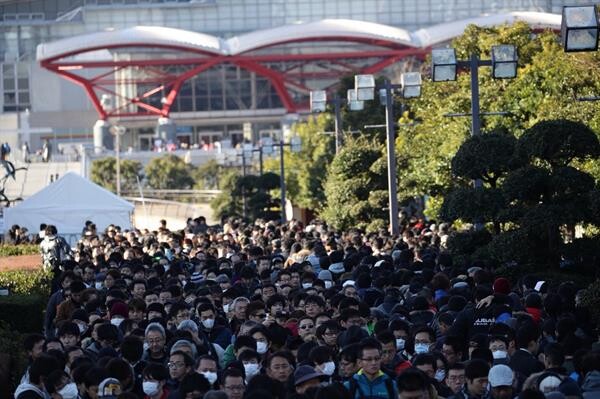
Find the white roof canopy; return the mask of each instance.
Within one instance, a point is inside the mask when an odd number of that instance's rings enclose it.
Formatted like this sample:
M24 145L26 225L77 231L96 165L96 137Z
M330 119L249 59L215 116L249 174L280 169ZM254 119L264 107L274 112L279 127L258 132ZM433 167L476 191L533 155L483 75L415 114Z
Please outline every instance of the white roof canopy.
M315 39L326 40L354 39L358 41L380 41L395 45L419 48L425 48L446 42L460 35L469 24L475 24L481 26L493 26L522 20L536 28L560 29L561 15L535 12L511 12L499 14L490 15L437 25L412 32L396 27L370 22L341 19L329 19L313 22L293 24L253 32L233 37L227 40L206 34L178 29L154 26L140 26L118 30L93 33L41 44L37 47L37 60L42 61L104 48L135 46L153 47L158 46L179 48L184 50L206 52L218 55L238 55L252 50L282 43Z
M41 223L51 224L57 227L59 234L80 234L86 220L90 220L95 223L99 231L104 229L111 224L118 225L125 229L131 228L131 215L134 210L133 205L76 173L70 172L16 206L4 209L4 220L5 226L17 225L27 227L30 232L37 232Z

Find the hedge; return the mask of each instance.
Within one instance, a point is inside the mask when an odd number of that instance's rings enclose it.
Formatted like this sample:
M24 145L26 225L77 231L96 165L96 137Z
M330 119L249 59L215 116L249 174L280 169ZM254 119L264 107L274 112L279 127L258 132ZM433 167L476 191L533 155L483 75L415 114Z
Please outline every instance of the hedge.
M39 254L40 252L39 246L34 244L21 244L19 245L0 245L0 257L12 256L31 255Z
M0 288L9 288L11 294L30 294L44 296L49 296L52 276L50 272L45 272L41 270L20 270L0 272Z
M20 332L13 330L9 324L0 320L0 354L3 364L0 364L1 373L0 378L2 383L0 386L0 397L12 398L13 391L19 383L21 377L26 370L27 362L27 357L23 345L23 340L24 336Z

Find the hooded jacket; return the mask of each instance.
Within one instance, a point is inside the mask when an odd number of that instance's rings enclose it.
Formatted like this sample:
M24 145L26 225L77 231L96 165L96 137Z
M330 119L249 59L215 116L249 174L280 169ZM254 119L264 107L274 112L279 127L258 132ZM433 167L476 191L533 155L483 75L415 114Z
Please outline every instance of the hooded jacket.
M42 390L38 387L30 383L21 383L17 388L15 392L14 397L16 399L49 399L51 398L49 394Z

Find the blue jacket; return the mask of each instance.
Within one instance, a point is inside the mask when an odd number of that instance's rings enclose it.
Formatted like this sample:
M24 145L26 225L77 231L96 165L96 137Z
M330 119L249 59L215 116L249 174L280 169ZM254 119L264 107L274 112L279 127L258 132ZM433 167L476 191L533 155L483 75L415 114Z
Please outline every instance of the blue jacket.
M398 390L395 381L386 374L380 371L378 376L372 381L368 379L362 369L352 376L352 381L345 382L344 385L351 393L354 391L354 399L375 398L383 398L396 399L398 396ZM390 397L390 388L393 394ZM353 384L356 389L353 389Z

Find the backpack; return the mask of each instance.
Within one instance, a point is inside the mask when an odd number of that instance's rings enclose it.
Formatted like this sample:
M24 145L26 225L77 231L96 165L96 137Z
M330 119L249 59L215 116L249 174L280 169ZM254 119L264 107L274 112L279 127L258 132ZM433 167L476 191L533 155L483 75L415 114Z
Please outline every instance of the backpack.
M349 387L350 397L353 399L356 397L357 390L361 396L358 396L362 399L366 398L370 398L370 396L365 395L357 381L353 378L349 378ZM394 394L394 390L393 385L391 379L388 378L384 380L389 399L395 399L396 395Z

